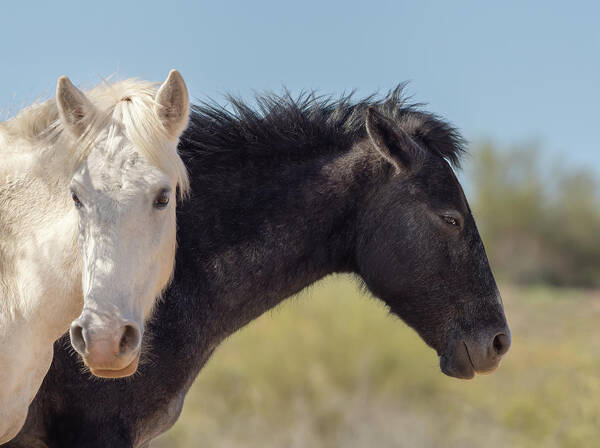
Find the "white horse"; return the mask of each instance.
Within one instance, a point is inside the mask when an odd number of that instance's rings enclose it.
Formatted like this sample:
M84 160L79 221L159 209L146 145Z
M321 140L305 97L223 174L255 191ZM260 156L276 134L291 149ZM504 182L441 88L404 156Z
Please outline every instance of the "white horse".
M176 245L175 190L184 195L189 187L186 170L177 152L178 139L188 123L189 101L185 82L177 71L172 71L162 86L140 80L126 80L112 84L104 83L83 94L65 77L59 78L56 99L32 106L0 125L0 445L14 437L24 422L28 407L51 363L53 342L69 328L69 323L81 313L70 329L73 346L81 355L93 374L106 377L128 376L136 371L144 322L172 275Z

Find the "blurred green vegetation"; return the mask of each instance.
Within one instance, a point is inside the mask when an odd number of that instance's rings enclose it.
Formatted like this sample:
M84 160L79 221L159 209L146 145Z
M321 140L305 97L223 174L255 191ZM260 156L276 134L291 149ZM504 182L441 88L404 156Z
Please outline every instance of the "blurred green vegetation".
M494 271L501 276L520 284L542 283L561 286L600 287L600 202L598 192L598 183L593 171L585 168L574 168L556 161L549 164L547 157L542 157L536 145L525 145L509 150L499 150L489 143L480 145L470 157L467 177L472 183L471 204Z
M542 287L500 286L513 334L513 347L496 373L465 381L449 378L440 373L435 352L426 346L411 329L389 314L381 303L361 294L355 280L342 276L328 279L249 325L221 345L188 394L182 416L174 428L154 443L155 448L194 447L302 448L357 447L447 447L451 448L488 447L539 448L600 446L600 292Z

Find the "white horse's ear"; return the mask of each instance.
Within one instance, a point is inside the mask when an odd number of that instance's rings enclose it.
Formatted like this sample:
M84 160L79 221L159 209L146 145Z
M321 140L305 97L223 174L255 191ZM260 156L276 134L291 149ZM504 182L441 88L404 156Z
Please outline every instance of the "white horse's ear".
M72 84L67 76L61 76L57 81L56 100L60 118L67 129L77 137L80 137L85 131L87 127L89 118L92 114L93 106L84 94Z
M167 79L161 86L156 95L156 111L161 121L169 136L177 139L187 126L189 118L189 99L187 87L180 73L176 70L171 70Z

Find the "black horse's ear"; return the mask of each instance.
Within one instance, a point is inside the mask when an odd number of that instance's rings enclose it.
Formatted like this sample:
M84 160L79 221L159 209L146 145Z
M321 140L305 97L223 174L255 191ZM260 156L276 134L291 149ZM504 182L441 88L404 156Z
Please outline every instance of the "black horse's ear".
M395 126L390 120L377 111L374 107L370 106L367 110L366 115L366 127L367 133L372 143L384 159L393 165L397 173L405 173L410 172L419 156L421 150L407 133L402 130L399 126Z

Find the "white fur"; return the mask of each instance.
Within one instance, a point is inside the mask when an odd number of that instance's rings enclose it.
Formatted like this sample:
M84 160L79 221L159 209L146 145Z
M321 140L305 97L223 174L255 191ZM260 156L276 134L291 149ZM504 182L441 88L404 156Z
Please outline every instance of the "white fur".
M189 185L185 168L176 150L179 134L175 135L173 129L182 131L187 123L187 112L170 122L157 112L164 106L156 101L157 85L139 80L126 80L112 84L104 83L79 97L76 90L68 90L76 96L61 104L76 104L83 98L88 100L83 115L78 112L67 117L54 100L31 106L9 121L0 124L0 294L0 444L10 440L23 424L28 408L51 362L53 342L66 331L70 323L82 310L82 284L85 291L86 306L105 312L131 317L148 315L156 298L169 281L173 266L175 247L175 185L184 195ZM155 188L171 187L173 198L165 210L152 210ZM70 187L81 189L85 208L80 211L73 206ZM178 73L170 73L168 85L181 89L183 81Z

